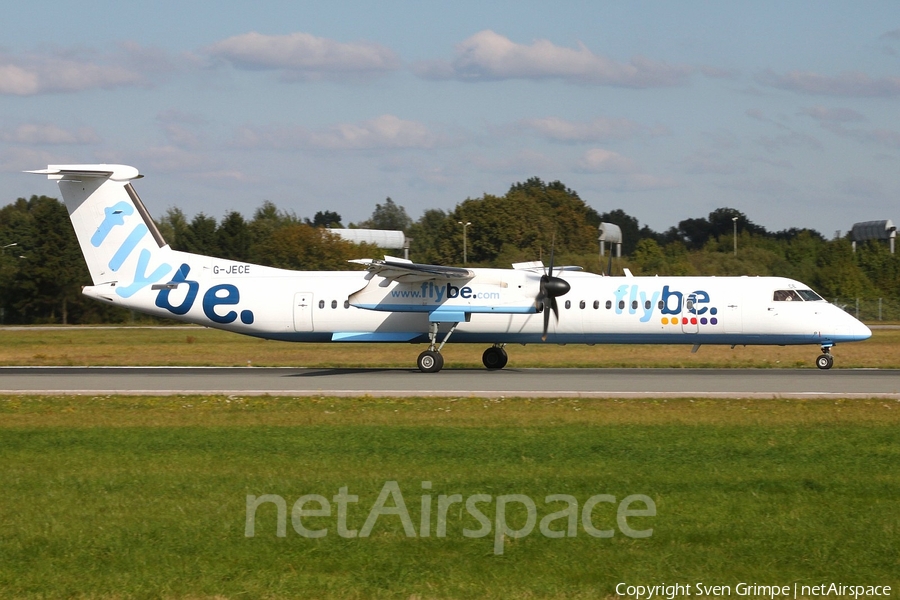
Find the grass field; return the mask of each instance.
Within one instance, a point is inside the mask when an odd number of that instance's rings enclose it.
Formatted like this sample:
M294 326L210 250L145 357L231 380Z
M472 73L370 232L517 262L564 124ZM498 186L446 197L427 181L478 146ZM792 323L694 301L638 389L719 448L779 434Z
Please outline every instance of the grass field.
M28 329L0 330L0 365L91 365L292 366L321 367L414 367L416 357L426 346L399 344L305 344L267 341L206 328L109 329L77 328ZM752 347L704 346L694 355L688 346L616 345L585 346L581 345L514 345L508 347L511 367L629 367L814 368L813 362L820 350L815 346L780 347L776 346ZM900 368L900 329L876 329L871 340L834 347L835 368ZM443 350L447 368L481 367L481 355L486 345L455 344L451 342Z
M900 585L900 401L540 400L175 397L46 398L0 397L0 598L615 598L615 584L703 583L736 586L740 581L766 585L821 584ZM548 494L574 495L579 511L590 496L644 494L656 504L656 516L630 516L628 526L653 533L645 538L628 537L618 528L615 504L599 503L593 511L591 524L615 530L612 538L591 537L578 517L574 537L551 538L540 533L538 524L528 536L500 538L502 554L495 553L495 526L487 537L464 537L463 529L479 529L479 521L457 503L447 512L446 537L436 537L437 497L488 494L493 501L478 505L494 527L498 495L522 494L535 500L538 522L566 504L544 502ZM285 537L277 537L275 504L259 506L254 537L246 537L246 495L279 494L290 508L301 495L317 494L331 501L343 486L360 501L348 505L347 528L361 530L381 489L396 480L416 532L408 538L398 515L382 514L367 537L345 538L337 534L337 502L331 517L304 516L302 524L311 529L328 528L324 538L299 536L288 514ZM524 505L511 503L506 516L511 530L526 526ZM431 496L430 537L421 536L422 495ZM568 519L560 519L549 529L564 532Z

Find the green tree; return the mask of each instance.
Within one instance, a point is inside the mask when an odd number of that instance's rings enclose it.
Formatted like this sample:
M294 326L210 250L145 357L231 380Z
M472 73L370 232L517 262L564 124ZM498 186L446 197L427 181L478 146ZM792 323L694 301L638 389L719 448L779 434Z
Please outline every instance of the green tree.
M7 232L3 239L11 239L5 244L17 244L4 251L0 268L4 283L0 303L5 322L28 323L40 322L65 324L81 321L99 313L109 313L91 305L91 301L81 296L81 286L90 283L90 278L65 206L56 199L45 196L33 196L28 200L21 198L0 211L0 230Z
M420 219L410 226L407 235L411 248L411 257L415 262L430 263L441 262L441 256L438 250L439 242L444 232L452 230L447 213L439 209L430 209L425 211Z
M849 241L845 239L838 239L828 243L819 254L815 279L812 283L821 294L830 299L837 298L852 298L870 296L873 291L873 287L863 272L858 267Z
M248 261L250 256L251 236L250 228L241 214L235 211L230 211L223 219L216 231L216 244L223 258L238 261Z
M370 253L375 250L363 244L358 245L342 240L324 228L317 228L301 223L295 223L276 228L270 236L257 242L255 251L266 259L261 263L273 267L296 270L349 270L354 268L348 261Z
M406 232L413 223L412 219L408 216L404 207L398 205L389 197L387 197L384 204L376 204L376 207L371 216L368 220L355 224L359 228L400 231Z
M217 223L215 217L209 217L201 212L192 219L185 233L184 247L185 251L197 254L216 256L221 256L221 251L218 245L217 232Z
M657 242L651 238L646 238L638 241L634 251L631 256L631 263L637 270L639 275L656 275L662 273L666 269L667 263L663 250Z
M306 224L316 227L335 228L343 228L341 215L339 213L332 211L320 211L316 212L312 221L305 219Z
M157 224L159 230L164 239L172 249L180 251L187 251L186 241L188 236L189 224L187 219L182 210L178 208L169 208Z

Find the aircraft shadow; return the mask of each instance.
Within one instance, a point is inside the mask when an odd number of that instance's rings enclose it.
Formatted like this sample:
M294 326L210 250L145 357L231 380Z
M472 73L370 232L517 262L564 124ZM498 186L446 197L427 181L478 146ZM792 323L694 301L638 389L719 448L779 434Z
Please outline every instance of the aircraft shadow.
M418 372L418 369L388 368L323 368L321 369L310 369L306 371L285 375L282 377L293 378L304 378L325 377L351 375L370 375L375 373L388 372Z

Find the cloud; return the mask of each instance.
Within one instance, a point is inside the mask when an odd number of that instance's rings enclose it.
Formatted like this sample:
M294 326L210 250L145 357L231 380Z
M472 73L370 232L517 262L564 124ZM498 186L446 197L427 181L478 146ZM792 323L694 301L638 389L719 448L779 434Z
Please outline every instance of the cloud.
M580 42L576 49L557 46L544 38L529 45L518 44L501 35L485 29L456 45L456 56L452 62L440 61L427 61L414 64L413 69L421 77L437 79L457 79L467 81L486 81L512 79L559 79L572 83L638 88L675 86L685 84L694 69L679 65L674 66L637 56L628 63L621 63L593 53Z
M502 174L507 174L524 177L526 173L531 173L554 170L558 167L556 162L542 153L524 148L511 157L499 158L492 156L486 157L481 155L469 157L467 161L480 171Z
M801 109L798 114L810 116L817 121L822 122L833 122L838 123L860 121L864 121L865 117L859 113L849 108L828 108L821 106L814 106Z
M4 131L0 130L0 141L10 143L30 145L65 145L94 144L100 141L98 134L93 129L85 127L73 130L65 129L53 124L45 123L24 123L11 130Z
M740 75L740 71L736 69L726 69L710 66L700 66L699 69L704 76L714 79L729 79L733 80L738 78Z
M819 74L811 72L792 71L782 75L777 74L772 71L766 71L756 77L756 81L762 85L805 94L852 97L892 97L900 95L900 77L886 77L874 79L864 73L858 72L846 72L834 77Z
M74 92L97 88L104 89L134 86L146 86L150 84L145 72L134 66L142 63L146 68L150 56L155 54L159 60L159 53L146 50L135 44L121 45L118 52L103 54L95 51L55 49L46 53L27 53L19 55L0 53L0 94L7 95L28 96L40 94ZM158 64L158 71L171 70L171 64Z
M845 126L845 123L867 121L864 116L851 109L842 108L830 109L818 106L803 109L799 112L816 120L822 128L838 136L850 139L854 139L862 143L871 143L892 148L900 148L900 132L884 128L865 129L861 128L853 128Z
M400 60L393 51L381 45L367 42L344 43L299 32L286 35L266 35L255 32L250 32L225 39L206 48L205 53L230 63L236 68L250 70L275 70L280 72L282 79L290 81L344 76L381 74L397 70L400 66Z
M852 177L845 180L836 182L835 185L836 189L845 194L860 197L879 197L883 195L883 188L881 183L877 181L861 177Z
M768 152L777 152L783 149L799 149L820 150L824 148L819 140L812 136L801 132L792 131L789 133L772 137L768 136L759 138L758 143L764 147Z
M698 151L686 159L686 172L690 174L707 174L730 175L746 171L739 163L724 159L717 153Z
M797 190L796 186L782 179L775 179L756 178L752 179L737 180L731 179L717 184L717 186L723 189L743 191L768 196L783 196L796 194Z
M165 146L156 146L144 148L136 152L143 164L147 165L146 170L149 171L181 173L186 172L194 172L204 169L207 161L203 156L170 145Z
M594 173L627 173L636 171L636 166L633 161L615 152L599 148L594 148L587 151L578 162L577 166L579 170Z
M613 119L600 117L588 122L569 121L555 117L528 119L519 122L522 127L532 130L545 137L555 141L566 142L596 142L627 139L648 132L648 128L628 119L623 118Z
M158 114L156 120L171 143L179 148L197 149L203 146L205 136L202 131L207 124L207 120L200 115L182 112L176 109L169 109Z
M895 40L900 40L900 29L895 29L885 33L880 36L880 39Z
M442 137L430 131L426 125L415 121L404 120L392 115L384 115L359 123L342 123L325 129L311 130L298 126L291 127L263 128L244 127L237 131L234 146L249 148L267 148L280 150L293 149L347 150L431 148L440 143Z
M44 168L50 164L72 164L77 162L82 155L70 156L55 150L51 151L34 147L18 146L7 149L0 149L0 172L21 174L22 171Z

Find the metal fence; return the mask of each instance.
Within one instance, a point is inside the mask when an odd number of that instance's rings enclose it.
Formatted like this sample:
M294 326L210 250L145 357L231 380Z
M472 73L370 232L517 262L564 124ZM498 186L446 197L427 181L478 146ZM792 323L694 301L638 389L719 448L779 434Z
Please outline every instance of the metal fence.
M865 322L900 321L900 300L891 298L835 298L830 301L858 319Z

